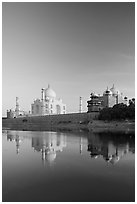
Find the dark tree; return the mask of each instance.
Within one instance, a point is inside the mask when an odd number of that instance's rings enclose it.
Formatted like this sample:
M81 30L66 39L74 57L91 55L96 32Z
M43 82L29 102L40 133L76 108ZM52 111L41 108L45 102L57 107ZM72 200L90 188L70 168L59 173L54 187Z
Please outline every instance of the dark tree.
M124 103L114 105L112 108L104 108L104 109L100 111L99 119L102 120L120 120L125 119L123 120L128 119L135 119L135 100L132 99L129 104L129 106L125 105L127 104L122 104Z

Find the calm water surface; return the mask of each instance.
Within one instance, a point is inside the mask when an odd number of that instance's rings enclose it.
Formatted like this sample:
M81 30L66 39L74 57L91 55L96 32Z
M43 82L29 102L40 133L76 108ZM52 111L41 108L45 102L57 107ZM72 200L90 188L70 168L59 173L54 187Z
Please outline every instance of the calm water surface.
M41 132L21 131L8 131L3 131L3 172L2 170L3 178L3 201L19 202L24 201L24 202L28 201L34 202L43 201L63 201L76 202L109 201L134 201L135 193L135 173L134 169L135 155L135 136L130 134L110 134L103 133L99 134L87 133L82 132L78 133Z

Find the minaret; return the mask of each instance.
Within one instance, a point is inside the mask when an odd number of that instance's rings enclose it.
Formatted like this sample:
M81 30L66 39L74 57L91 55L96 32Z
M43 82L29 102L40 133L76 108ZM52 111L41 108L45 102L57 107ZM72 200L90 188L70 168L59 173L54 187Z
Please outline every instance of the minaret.
M19 98L17 96L16 98L16 110L15 108L16 117L20 116L19 115L19 101L18 103Z
M128 98L126 97L124 97L124 102L127 106L128 104Z
M118 93L117 91L116 100L116 104L118 104L118 98L119 100L118 96L119 98Z
M45 105L44 107L44 96L45 98L44 91L46 89L42 88L41 91L41 99L42 105L41 107L42 113L43 116L45 111L44 110Z
M43 144L42 149L42 162L45 167L45 162L46 156L45 158L46 154L45 156L46 152L46 148L45 144Z
M82 111L82 97L80 97L79 104L79 113L83 112Z
M41 91L41 100L44 101L44 90L46 89L42 88Z

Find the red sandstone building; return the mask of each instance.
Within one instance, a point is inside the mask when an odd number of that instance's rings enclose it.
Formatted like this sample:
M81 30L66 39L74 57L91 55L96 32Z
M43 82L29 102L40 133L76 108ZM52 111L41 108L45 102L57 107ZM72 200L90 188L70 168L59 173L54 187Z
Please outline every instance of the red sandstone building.
M116 89L114 85L113 86L113 87L109 89L108 90L108 86L107 88L103 93L103 95L95 94L96 93L91 93L90 100L86 102L89 104L87 105L88 109L88 112L97 112L106 107L112 107L116 104L123 103L127 105L128 101L127 97L124 97L122 93L120 93L120 91Z

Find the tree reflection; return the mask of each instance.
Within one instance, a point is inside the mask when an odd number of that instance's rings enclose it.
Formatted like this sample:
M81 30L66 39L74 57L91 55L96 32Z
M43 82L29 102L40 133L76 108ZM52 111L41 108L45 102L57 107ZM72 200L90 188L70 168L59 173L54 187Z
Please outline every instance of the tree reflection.
M133 135L124 134L118 133L120 134L108 133L100 133L96 134L91 134L88 137L88 147L87 151L91 152L90 153L91 158L95 158L96 159L99 157L103 157L105 161L112 164L116 164L123 156L129 152L133 153L134 155L135 151L135 136Z

